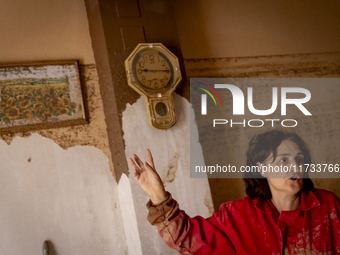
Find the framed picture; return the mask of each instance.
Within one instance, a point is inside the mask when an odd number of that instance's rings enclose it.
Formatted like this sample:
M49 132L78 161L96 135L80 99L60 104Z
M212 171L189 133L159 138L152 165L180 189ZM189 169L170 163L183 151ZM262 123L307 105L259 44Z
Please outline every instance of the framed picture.
M54 128L88 123L85 112L83 98L83 93L80 78L78 60L68 60L66 61L46 61L26 63L10 63L0 64L0 133L18 132L39 129Z

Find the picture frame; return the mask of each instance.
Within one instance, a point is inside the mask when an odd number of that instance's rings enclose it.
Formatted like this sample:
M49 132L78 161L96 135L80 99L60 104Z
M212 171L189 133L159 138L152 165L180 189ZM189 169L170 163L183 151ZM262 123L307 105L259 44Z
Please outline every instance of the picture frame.
M43 129L64 127L84 124L88 124L88 120L84 103L84 89L80 78L79 67L79 62L76 60L64 60L60 61L42 61L30 62L8 63L0 63L0 134L20 132Z

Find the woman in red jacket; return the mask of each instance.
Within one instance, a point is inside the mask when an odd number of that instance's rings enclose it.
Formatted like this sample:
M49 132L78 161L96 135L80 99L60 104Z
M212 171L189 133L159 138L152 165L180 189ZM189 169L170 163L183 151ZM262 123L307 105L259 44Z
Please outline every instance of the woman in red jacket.
M161 236L168 245L183 254L328 254L340 254L340 199L333 193L325 190L315 189L312 182L308 176L305 166L311 164L311 157L307 147L300 137L296 134L278 131L271 131L252 137L247 153L247 166L256 166L262 171L244 174L247 197L237 201L227 202L220 206L220 210L207 219L199 216L192 218L179 208L178 204L165 189L159 176L155 170L151 152L147 150L148 161L144 163L134 154L129 160L134 169L134 175L139 184L150 197L147 207L149 211L148 218L151 224L156 225ZM268 169L281 169L281 171L268 171Z

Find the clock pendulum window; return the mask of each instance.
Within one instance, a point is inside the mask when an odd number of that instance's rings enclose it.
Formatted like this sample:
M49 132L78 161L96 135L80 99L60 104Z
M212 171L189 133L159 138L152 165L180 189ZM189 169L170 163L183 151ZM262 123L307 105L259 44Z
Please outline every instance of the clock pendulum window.
M125 61L125 65L127 77L128 85L145 98L146 102L148 117L150 126L159 129L168 129L176 123L176 118L174 110L172 93L176 88L182 79L179 64L178 58L172 53L161 43L140 43Z

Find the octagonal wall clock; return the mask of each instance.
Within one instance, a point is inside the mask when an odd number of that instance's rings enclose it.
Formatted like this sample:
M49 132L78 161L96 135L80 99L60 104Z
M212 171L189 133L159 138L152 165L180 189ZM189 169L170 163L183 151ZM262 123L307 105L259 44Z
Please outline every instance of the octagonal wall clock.
M182 79L178 58L161 43L140 43L137 46L125 61L125 65L127 77L128 85L145 98L149 122L149 126L159 129L168 129L176 123L176 118L174 110L172 93L176 88Z

